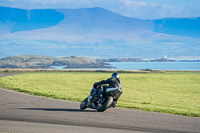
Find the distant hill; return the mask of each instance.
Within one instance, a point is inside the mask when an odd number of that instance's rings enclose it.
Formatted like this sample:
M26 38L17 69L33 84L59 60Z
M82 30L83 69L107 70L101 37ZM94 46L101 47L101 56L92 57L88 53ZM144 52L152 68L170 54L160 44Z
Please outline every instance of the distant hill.
M200 38L200 17L195 17L197 18L168 18L156 20L154 22L154 32L169 34L175 35L186 36Z
M47 56L29 55L20 55L22 56L17 56L2 58L0 58L0 68L51 68L51 66L66 66L66 68L104 68L106 64L102 62L98 61L94 60L96 59L92 59L81 57L72 56L70 57L53 57Z
M87 33L87 34L95 30L99 31L104 30L125 31L132 32L140 30L138 29L148 30L154 32L176 35L180 35L194 37L200 37L200 18L167 18L155 20L144 20L133 18L125 17L105 9L101 8L94 8L72 9L42 9L28 10L20 9L5 7L0 7L0 12L2 12L0 15L1 28L3 28L2 25L6 25L5 30L9 30L10 33L21 31L27 31L36 29L49 28L52 26L59 25L57 26L66 29L66 33L70 28L70 32L74 32L76 34Z
M74 55L92 57L134 57L162 57L166 54L168 57L191 56L200 56L199 47L200 49L200 17L192 18L168 18L153 20L144 20L135 18L131 18L120 15L105 9L96 7L97 8L67 9L45 9L29 10L4 7L0 7L0 48L1 46L0 57L5 57L9 56L26 54L56 56L69 56Z
M31 30L45 28L49 28L49 27L57 24L64 19L64 15L63 14L51 9L41 10L26 10L13 8L5 7L1 7L0 5L0 22L1 33L6 31L10 33L14 33L14 32Z

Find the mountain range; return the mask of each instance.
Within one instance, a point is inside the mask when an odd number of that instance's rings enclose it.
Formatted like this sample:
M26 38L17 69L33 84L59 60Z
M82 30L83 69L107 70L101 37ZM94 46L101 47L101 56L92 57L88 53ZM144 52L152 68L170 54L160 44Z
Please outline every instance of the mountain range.
M38 9L30 10L5 7L0 7L0 57L28 54L36 55L59 56L70 56L74 55L77 56L113 58L120 57L138 57L147 58L160 57L166 55L169 57L196 56L200 56L200 17L190 18L167 18L151 20L132 18L123 16L99 7L93 8L67 9Z

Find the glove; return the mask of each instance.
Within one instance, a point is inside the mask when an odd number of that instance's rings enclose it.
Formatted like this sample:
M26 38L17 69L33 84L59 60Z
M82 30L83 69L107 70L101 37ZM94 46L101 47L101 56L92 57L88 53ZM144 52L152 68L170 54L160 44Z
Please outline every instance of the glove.
M98 85L98 83L94 83L93 87L94 86L95 89Z

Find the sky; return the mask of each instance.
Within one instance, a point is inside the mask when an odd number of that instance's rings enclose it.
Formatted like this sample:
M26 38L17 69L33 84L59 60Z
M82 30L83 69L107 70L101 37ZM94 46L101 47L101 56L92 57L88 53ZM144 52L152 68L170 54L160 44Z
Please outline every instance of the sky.
M122 15L124 16L142 19L156 19L174 17L182 18L185 17L200 17L200 0L0 0L0 6L12 7L26 9L44 9L51 8L55 9L60 8L68 8L73 9L80 8L84 8L101 7Z

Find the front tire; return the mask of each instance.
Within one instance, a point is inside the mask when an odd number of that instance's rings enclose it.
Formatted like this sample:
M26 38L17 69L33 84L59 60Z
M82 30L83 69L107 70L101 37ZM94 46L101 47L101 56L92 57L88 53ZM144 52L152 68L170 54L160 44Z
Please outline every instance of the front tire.
M98 112L102 112L106 110L107 108L111 107L111 106L113 102L113 98L111 97L107 97L109 98L106 98L105 102L100 106L98 105L96 109L97 109Z
M84 99L80 105L80 109L83 110L87 108L88 97L87 99L86 97L85 101Z

